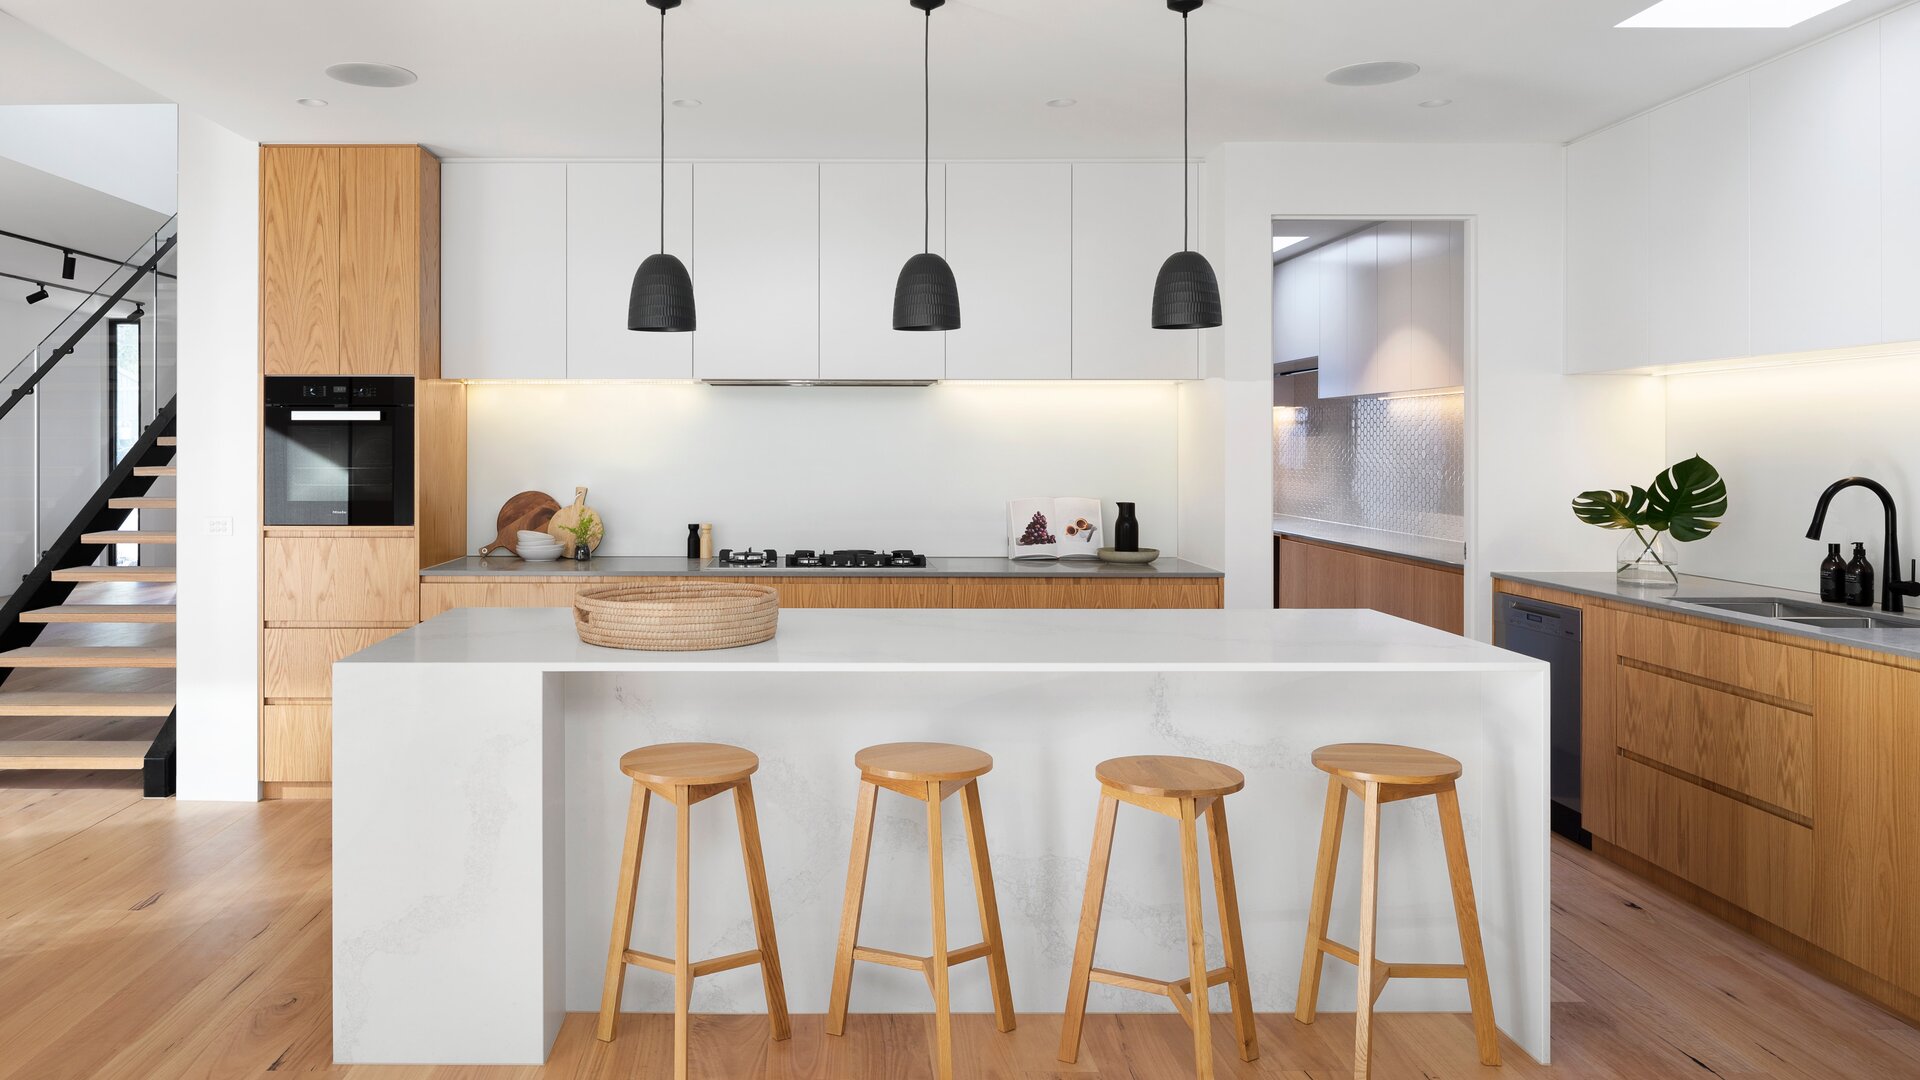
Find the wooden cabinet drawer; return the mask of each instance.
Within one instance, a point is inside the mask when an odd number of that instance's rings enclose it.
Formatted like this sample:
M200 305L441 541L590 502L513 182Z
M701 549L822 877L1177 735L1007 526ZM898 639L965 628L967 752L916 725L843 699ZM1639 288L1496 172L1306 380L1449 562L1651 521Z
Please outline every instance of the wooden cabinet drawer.
M1789 709L1647 669L1622 664L1615 667L1616 701L1615 737L1621 749L1766 804L1806 822L1813 813L1813 743L1811 710Z
M267 623L374 624L412 624L418 617L418 570L413 537L301 537L268 537L264 543L263 608Z
M1804 936L1811 930L1815 853L1813 829L1623 757L1615 763L1615 844L1792 933Z
M1665 671L1684 673L1698 680L1718 683L1793 704L1810 705L1813 700L1813 664L1809 650L1663 618L1622 612L1618 614L1613 633L1615 655Z
M329 699L331 695L331 667L334 662L398 632L396 627L372 628L268 628L264 632L265 697L269 699Z
M283 705L264 705L261 754L261 780L268 782L331 782L331 706L317 704Z

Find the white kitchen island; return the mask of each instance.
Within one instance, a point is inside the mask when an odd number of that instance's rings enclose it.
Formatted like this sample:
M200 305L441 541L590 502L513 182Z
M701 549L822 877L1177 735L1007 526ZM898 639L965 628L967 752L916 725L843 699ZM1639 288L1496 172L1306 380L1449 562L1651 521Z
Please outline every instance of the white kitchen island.
M1293 1010L1326 780L1308 761L1313 747L1337 741L1403 742L1452 754L1466 766L1460 792L1499 1026L1539 1062L1549 1059L1547 668L1537 661L1370 611L787 610L771 643L695 654L626 652L581 644L566 610L461 608L406 630L335 665L333 723L334 1055L342 1063L542 1063L566 1012L597 1010L629 784L616 765L623 751L658 741L724 741L757 752L756 797L789 1000L796 1015L825 1011L858 781L852 754L869 743L910 740L964 742L995 757L980 785L1017 1011L1062 1012L1098 795L1092 767L1107 756L1163 753L1212 758L1243 770L1247 788L1228 800L1254 1004L1260 1012ZM1098 965L1150 974L1184 971L1181 878L1173 823L1123 807L1112 859ZM1459 954L1437 821L1430 799L1385 808L1379 954L1386 960L1452 962ZM930 951L923 807L882 798L861 942L915 954ZM693 810L695 958L750 948L752 932L731 810L715 802ZM636 947L662 953L673 928L670 861L672 810L652 815L636 925ZM856 972L853 1012L913 1012L931 1007L923 980L912 973L863 964ZM761 1011L759 973L747 968L698 981L694 1012ZM1467 1011L1463 983L1396 980L1379 1000L1379 1009ZM958 823L949 823L951 941L973 941L971 891ZM1332 930L1351 941L1357 919L1358 811L1352 808ZM624 1009L671 1012L670 980L639 970L628 975ZM1328 962L1321 1008L1351 1012L1356 983L1349 965ZM1171 1010L1167 1001L1095 985L1094 1011ZM990 1010L983 969L956 969L955 1010Z

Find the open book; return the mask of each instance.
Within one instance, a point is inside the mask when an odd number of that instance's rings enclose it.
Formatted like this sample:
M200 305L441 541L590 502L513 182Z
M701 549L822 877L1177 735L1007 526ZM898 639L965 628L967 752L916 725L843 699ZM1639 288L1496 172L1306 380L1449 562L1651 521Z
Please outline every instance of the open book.
M1010 558L1075 558L1096 559L1098 550L1105 542L1101 500L1079 497L1013 499L1008 504L1008 549Z

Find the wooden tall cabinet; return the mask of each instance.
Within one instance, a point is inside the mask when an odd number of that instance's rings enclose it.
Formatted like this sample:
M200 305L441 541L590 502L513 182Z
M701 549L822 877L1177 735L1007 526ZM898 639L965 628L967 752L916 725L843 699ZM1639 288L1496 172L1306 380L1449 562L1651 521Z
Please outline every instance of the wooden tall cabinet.
M440 376L439 160L419 146L270 146L261 147L261 355L264 374L340 374Z

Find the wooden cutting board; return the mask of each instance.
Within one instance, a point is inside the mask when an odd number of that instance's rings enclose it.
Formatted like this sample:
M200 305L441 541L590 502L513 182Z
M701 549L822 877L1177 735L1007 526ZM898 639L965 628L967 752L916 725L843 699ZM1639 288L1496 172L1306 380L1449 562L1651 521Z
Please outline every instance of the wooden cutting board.
M517 554L517 533L522 530L533 531L544 531L555 513L561 508L551 495L537 491L524 491L509 498L499 511L496 521L498 534L495 540L479 549L480 555L488 555L503 549Z
M604 537L604 523L599 513L586 505L587 487L576 487L574 502L554 513L546 527L548 533L563 545L563 557L573 559L577 545L572 532L568 531L568 527L576 526L587 514L592 516L593 525L586 538L589 554L596 550Z

